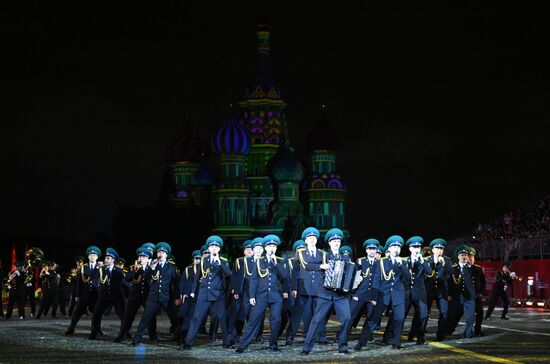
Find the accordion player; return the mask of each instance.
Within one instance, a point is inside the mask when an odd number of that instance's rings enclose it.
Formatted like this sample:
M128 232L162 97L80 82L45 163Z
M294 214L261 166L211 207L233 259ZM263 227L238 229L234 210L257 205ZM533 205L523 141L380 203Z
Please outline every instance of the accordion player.
M356 264L348 260L344 260L340 258L335 259L331 259L327 262L329 267L325 272L325 277L323 285L325 289L342 293L346 293L352 291L355 278Z

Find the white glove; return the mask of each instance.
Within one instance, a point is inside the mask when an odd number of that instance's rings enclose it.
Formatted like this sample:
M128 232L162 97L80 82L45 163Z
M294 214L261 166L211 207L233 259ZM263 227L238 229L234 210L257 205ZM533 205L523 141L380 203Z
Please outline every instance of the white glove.
M516 273L515 272L511 272L510 275L511 278L514 279L516 278Z

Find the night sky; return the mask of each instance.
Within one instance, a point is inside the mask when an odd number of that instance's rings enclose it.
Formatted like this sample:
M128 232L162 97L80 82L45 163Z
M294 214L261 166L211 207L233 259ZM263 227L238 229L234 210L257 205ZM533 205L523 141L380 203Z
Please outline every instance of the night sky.
M521 1L506 9L501 1L493 7L447 5L437 2L422 7L413 2L402 8L386 2L313 2L307 5L294 2L251 3L243 7L234 2L155 2L127 1L115 5L80 8L72 2L60 7L45 2L8 9L3 20L3 89L8 92L0 136L1 186L0 232L87 241L99 233L112 234L112 219L120 203L130 202L140 206L154 204L160 193L166 150L182 127L187 104L193 121L205 139L227 119L228 105L239 101L254 74L256 55L256 23L265 14L272 24L271 45L274 77L284 91L291 140L300 159L307 162L306 137L319 118L322 103L327 105L328 117L339 130L338 169L348 183L348 227L354 241L373 236L383 240L392 233L452 237L473 230L479 221L485 221L526 205L549 192L549 117L548 30L543 21L545 9L528 8Z

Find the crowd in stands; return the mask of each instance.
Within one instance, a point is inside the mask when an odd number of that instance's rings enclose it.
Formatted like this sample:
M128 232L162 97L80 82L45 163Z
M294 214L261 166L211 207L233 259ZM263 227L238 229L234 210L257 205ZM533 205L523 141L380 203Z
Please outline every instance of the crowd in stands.
M486 242L521 239L538 237L550 235L550 196L546 196L534 202L526 208L511 212L506 213L502 216L488 223L480 223L470 240L478 242Z

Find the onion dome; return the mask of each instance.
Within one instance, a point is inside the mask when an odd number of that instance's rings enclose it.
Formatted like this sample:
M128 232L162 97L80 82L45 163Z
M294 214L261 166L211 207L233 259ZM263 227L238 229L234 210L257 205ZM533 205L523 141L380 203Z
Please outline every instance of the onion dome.
M319 120L314 126L310 132L308 138L308 147L309 151L318 150L326 150L333 151L337 150L339 142L338 131L330 122L327 116L325 104L324 106L323 104L321 116Z
M272 170L273 175L277 181L281 182L284 181L301 181L304 176L304 168L294 155L290 149L286 148L282 153L275 163Z
M203 155L207 150L207 144L200 136L197 130L188 119L184 124L184 128L180 132L171 146L166 157L167 162L171 163L182 162L197 162L201 161Z
M194 173L192 177L192 185L197 186L210 186L214 184L214 177L213 175L204 162L202 162L199 166L199 168Z
M214 136L212 144L214 150L219 154L224 153L243 154L245 155L249 153L251 145L250 138L247 132L240 124L235 117L232 116L221 126Z

